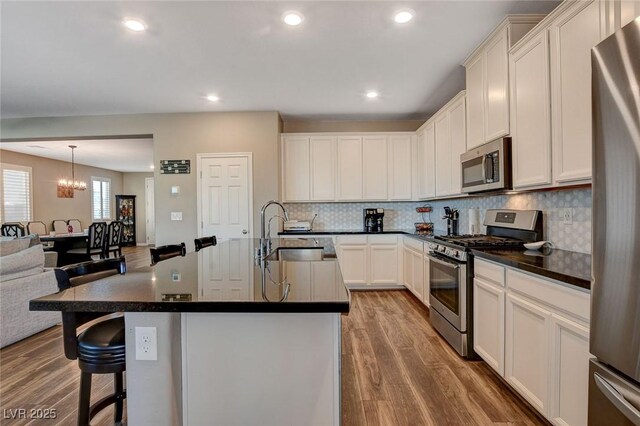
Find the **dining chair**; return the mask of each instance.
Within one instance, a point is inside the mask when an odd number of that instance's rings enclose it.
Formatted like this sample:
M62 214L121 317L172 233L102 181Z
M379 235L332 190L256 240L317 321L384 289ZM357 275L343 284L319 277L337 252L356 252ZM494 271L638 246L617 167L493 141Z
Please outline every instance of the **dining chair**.
M71 225L72 227L72 232L78 233L83 231L82 225L79 219L71 219L67 221L67 225Z
M68 233L67 225L67 221L63 220L54 220L52 221L52 225L53 231L57 234L64 234Z
M122 420L126 393L123 374L126 369L125 328L123 315L113 317L113 313L107 312L94 313L88 312L62 312L63 345L65 356L71 360L78 360L78 366L81 372L77 420L77 425L88 426L92 418L103 409L115 403L114 422L118 425ZM67 266L56 270L59 291L117 274L123 275L126 271L126 263L124 257L119 258L85 262ZM114 374L114 393L91 405L91 384L93 374ZM97 321L79 333L78 328L92 321Z
M106 222L93 222L88 229L88 237L85 246L83 247L71 249L66 252L69 254L86 254L89 256L99 255L101 260L105 258L105 244L107 240L107 226Z
M217 240L215 236L210 236L208 237L203 237L194 239L195 249L196 252L200 251L203 248L216 245L217 244Z
M48 234L47 228L45 223L41 221L31 221L27 223L27 231L29 234L33 234L43 236L49 235Z
M7 237L13 237L17 238L25 235L25 230L24 226L20 223L5 223L0 226L1 231L1 235Z
M154 248L150 248L151 262L151 266L153 266L159 262L175 257L180 256L186 256L186 246L184 242L180 243L182 244L160 246Z
M107 237L105 241L105 254L108 259L110 253L114 252L114 257L122 255L120 245L122 237L123 226L122 222L118 221L114 221L108 224Z

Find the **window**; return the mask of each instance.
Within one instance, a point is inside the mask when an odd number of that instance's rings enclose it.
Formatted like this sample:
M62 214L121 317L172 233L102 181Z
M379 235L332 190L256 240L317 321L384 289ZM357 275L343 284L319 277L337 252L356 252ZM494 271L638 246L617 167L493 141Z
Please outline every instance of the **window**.
M95 177L91 178L92 186L91 184L92 192L92 210L93 220L106 220L111 219L110 198L111 180L107 178Z
M2 222L26 222L32 220L32 168L24 166L8 164L0 164L2 172L0 178L2 191L2 200L0 201Z

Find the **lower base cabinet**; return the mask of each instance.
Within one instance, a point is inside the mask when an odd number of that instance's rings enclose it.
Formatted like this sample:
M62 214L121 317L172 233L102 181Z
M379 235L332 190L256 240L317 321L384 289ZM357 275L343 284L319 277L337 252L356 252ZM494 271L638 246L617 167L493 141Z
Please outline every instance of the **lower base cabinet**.
M505 315L505 292L504 288L490 283L479 278L474 278L474 285L473 311L474 321L474 350L479 355L497 372L504 377L504 359L505 347L504 343Z
M366 287L370 286L389 287L401 286L402 281L402 274L400 269L401 261L401 253L398 248L398 235L349 235L349 236L336 236L336 249L344 282L352 287Z
M368 263L368 248L366 244L358 244L354 245L340 245L338 249L339 250L340 266L345 284L368 285L368 275L367 271Z

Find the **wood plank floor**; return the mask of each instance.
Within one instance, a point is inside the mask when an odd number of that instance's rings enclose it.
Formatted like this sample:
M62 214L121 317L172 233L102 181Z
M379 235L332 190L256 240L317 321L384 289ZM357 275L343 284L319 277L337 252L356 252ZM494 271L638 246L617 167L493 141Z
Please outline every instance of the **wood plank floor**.
M536 425L544 423L499 380L482 361L463 361L433 330L428 321L428 311L407 291L379 291L375 292L353 292L351 313L343 318L342 391L343 426L376 425L489 425L493 424ZM12 420L0 418L1 425L75 425L79 380L79 371L75 362L65 358L62 349L61 327L57 326L0 350L0 411L21 408L56 408L56 420ZM128 269L149 266L149 255L147 247L125 248ZM111 376L94 375L93 401L110 393L113 387ZM92 425L113 425L112 409L106 409L93 420Z

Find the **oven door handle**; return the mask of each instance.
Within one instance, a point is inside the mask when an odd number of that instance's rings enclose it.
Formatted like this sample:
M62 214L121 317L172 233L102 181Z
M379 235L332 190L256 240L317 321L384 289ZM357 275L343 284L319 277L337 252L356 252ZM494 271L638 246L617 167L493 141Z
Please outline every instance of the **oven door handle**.
M431 251L427 256L431 260L435 262L446 266L451 267L454 269L459 269L460 267L461 266L457 263L446 261L442 259L431 254Z

